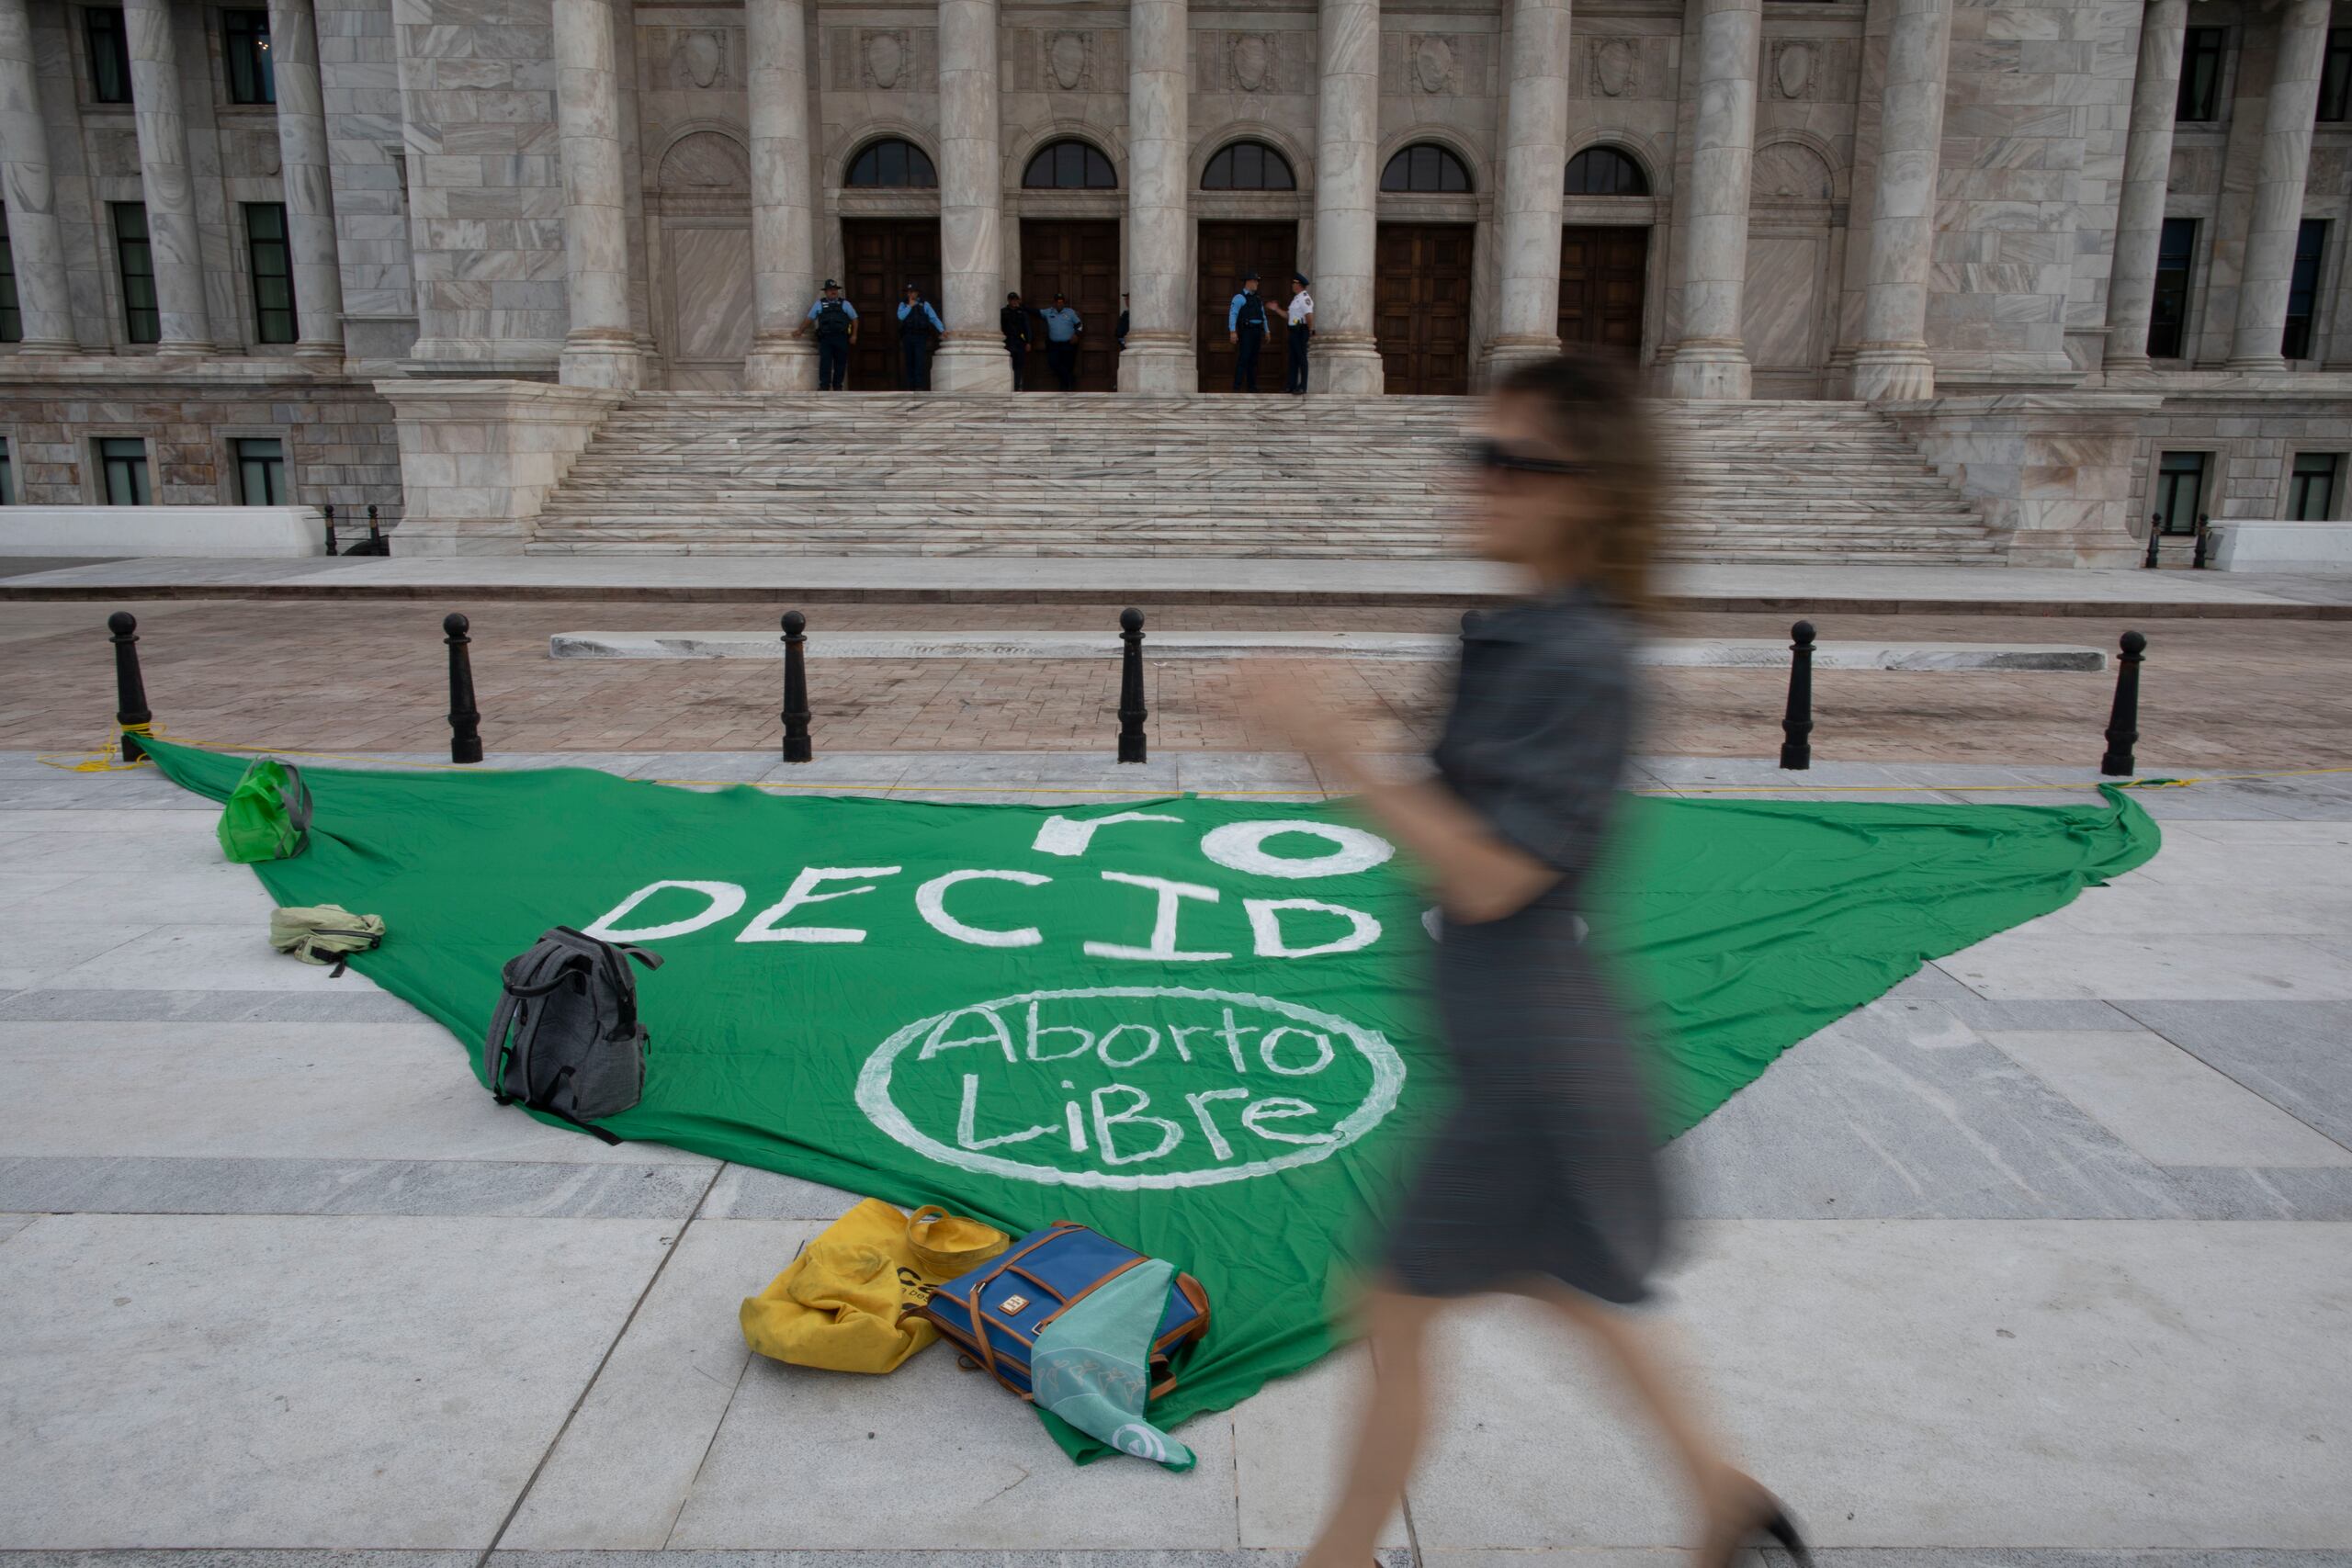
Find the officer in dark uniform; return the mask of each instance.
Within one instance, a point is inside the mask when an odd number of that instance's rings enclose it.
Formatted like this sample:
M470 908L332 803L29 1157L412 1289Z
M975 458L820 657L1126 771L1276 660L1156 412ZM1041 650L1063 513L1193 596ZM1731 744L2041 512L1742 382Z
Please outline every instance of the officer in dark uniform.
M1228 310L1228 337L1238 350L1232 387L1235 391L1258 392L1257 373L1261 350L1269 328L1265 302L1258 288L1259 276L1253 270L1244 275L1242 291L1234 296Z
M843 390L850 347L854 344L858 328L857 310L843 299L837 280L827 278L821 295L808 312L802 330L814 333L818 351L820 390Z
M904 389L930 391L930 364L933 352L944 332L944 324L915 282L908 282L897 311L901 348Z
M1023 304L1021 295L1015 291L1008 293L1006 304L1000 312L1000 325L1011 364L1013 391L1023 390L1025 384L1025 363L1032 339L1028 313Z

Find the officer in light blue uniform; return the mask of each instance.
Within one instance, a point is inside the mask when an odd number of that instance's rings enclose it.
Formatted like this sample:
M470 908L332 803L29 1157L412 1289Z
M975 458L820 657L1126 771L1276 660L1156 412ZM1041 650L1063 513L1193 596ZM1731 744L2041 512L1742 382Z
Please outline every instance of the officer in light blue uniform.
M820 390L843 390L849 350L856 340L858 315L854 306L843 299L837 280L827 278L821 295L808 311L802 331L814 333L818 351Z
M917 285L910 281L905 287L904 296L897 310L902 360L903 389L930 391L930 361L939 337L944 334L944 323Z
M1242 291L1234 296L1228 307L1228 337L1238 351L1232 385L1235 391L1258 392L1257 375L1260 354L1269 328L1265 301L1258 288L1259 276L1253 270L1244 275Z
M1084 328L1081 313L1069 306L1064 294L1057 293L1049 309L1039 313L1046 329L1048 359L1061 390L1068 392L1077 390L1079 343Z

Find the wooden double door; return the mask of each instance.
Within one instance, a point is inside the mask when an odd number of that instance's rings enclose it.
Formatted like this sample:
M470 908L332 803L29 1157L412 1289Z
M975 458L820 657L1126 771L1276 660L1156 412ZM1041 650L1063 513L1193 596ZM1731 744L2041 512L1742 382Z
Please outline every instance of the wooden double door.
M1270 326L1261 351L1257 385L1262 392L1281 392L1285 385L1289 278L1296 267L1296 223L1203 221L1198 232L1196 354L1200 393L1231 392L1238 349L1227 339L1227 319L1229 306L1246 273L1257 272Z
M1374 299L1375 339L1384 362L1385 389L1389 394L1465 395L1470 388L1470 312L1474 270L1474 229L1468 225L1381 223L1377 231Z
M1649 229L1637 227L1570 227L1564 230L1557 328L1564 348L1584 348L1633 361L1638 358L1642 344Z
M1083 324L1078 358L1078 390L1115 392L1117 385L1116 324L1120 308L1121 239L1118 220L1023 220L1020 233L1023 305L1032 312L1032 343L1025 384L1032 390L1057 389L1047 355L1046 329L1035 313L1051 306L1057 291L1081 314Z
M857 340L851 352L847 388L861 391L887 391L901 386L902 371L897 309L907 283L915 282L944 320L940 299L940 243L938 220L927 219L843 219L842 223L845 263L844 296L859 314Z

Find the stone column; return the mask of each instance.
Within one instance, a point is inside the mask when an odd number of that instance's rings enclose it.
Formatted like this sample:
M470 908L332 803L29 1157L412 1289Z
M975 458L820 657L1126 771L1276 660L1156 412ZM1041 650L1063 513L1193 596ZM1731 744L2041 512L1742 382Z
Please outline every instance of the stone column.
M76 351L62 238L55 210L54 190L27 0L0 0L0 192L5 194L6 212L22 325L22 339L13 351L23 354L65 354Z
M1927 299L1931 263L1951 23L1951 0L1897 0L1889 41L1870 237L1871 254L1860 338L1854 357L1854 396L1873 401L1916 400L1934 394L1933 365L1925 342Z
M1669 395L1689 399L1736 400L1751 396L1751 370L1744 348L1743 307L1761 16L1760 0L1702 0L1695 141L1690 167L1690 217L1682 249L1681 314L1683 331L1668 372Z
M1320 58L1314 262L1310 267L1317 307L1311 391L1347 396L1377 396L1383 391L1384 375L1374 330L1374 276L1377 238L1379 55L1379 0L1319 0Z
M816 297L806 24L803 0L745 0L749 51L750 150L753 243L754 337L745 364L744 385L752 390L809 390L817 385L814 342L798 334L808 309Z
M2291 270L2303 205L2331 0L2290 0L2282 12L2267 104L2231 355L2225 367L2233 371L2284 371L2281 346Z
M269 6L270 54L275 84L282 183L299 325L298 357L340 362L343 356L341 282L318 50L311 0L271 0Z
M167 0L126 0L125 9L142 191L159 310L161 347L166 352L200 353L212 349L194 194L187 153L171 6Z
M1505 374L1517 364L1556 355L1568 88L1566 76L1570 7L1566 0L1513 0L1509 51L1510 63L1502 185L1500 192L1501 294L1497 333L1487 347L1488 374Z
M2107 309L2107 338L2103 361L2108 370L2145 370L2155 276L2166 197L2188 0L2149 0L2143 20Z
M1126 231L1126 287L1132 297L1131 330L1118 365L1118 387L1125 392L1186 395L1198 388L1193 347L1188 168L1189 33L1187 0L1130 0L1128 105L1129 201Z
M639 366L628 310L628 239L623 178L616 33L611 0L553 0L551 18L557 67L557 115L563 187L567 295L570 322L560 362L560 381L570 386L629 389L638 385Z
M933 386L939 391L1011 391L1011 368L996 322L1002 298L1002 188L997 0L940 0L938 41L940 82L942 309L946 332L933 362Z

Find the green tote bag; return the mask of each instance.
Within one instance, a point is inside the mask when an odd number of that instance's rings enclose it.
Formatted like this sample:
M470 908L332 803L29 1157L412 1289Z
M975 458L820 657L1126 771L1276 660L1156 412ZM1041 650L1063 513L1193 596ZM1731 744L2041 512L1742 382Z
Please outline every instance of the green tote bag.
M253 762L242 775L226 802L217 828L217 838L228 861L243 863L293 857L307 848L312 808L311 797L297 766L265 757Z

